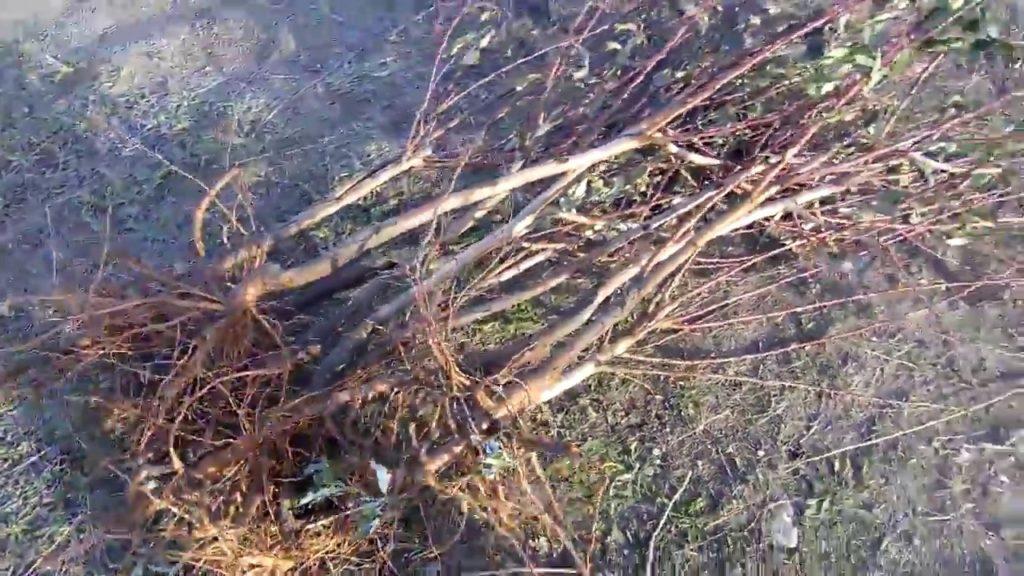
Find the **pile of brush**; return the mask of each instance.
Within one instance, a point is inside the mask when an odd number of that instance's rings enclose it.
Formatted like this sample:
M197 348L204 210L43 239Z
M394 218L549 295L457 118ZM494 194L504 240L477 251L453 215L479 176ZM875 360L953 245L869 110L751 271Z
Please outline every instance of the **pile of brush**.
M544 439L520 443L521 415L608 372L655 373L737 360L707 349L713 332L728 324L756 326L879 296L1015 285L1010 275L934 285L891 285L875 292L788 308L758 309L773 292L865 257L897 257L901 244L955 246L958 215L1019 202L1003 179L991 120L1017 104L1019 94L1006 90L982 105L923 106L914 94L947 60L946 34L965 13L935 14L865 2L839 2L794 26L788 14L765 14L741 32L750 48L726 55L729 31L716 27L716 2L706 2L683 14L653 8L615 9L593 2L560 20L560 28L524 43L502 33L485 32L502 19L492 6L470 4L450 18L427 95L403 155L336 187L316 203L260 236L221 247L186 275L165 274L124 260L92 289L61 328L56 367L104 373L109 420L130 443L131 505L145 529L174 543L166 552L198 567L268 571L334 569L435 556L456 539L467 517L486 520L516 543L539 529L567 547L580 570L589 570L591 542L571 535L543 478ZM195 211L195 244L204 255L206 211L240 174L241 167L226 174ZM311 230L345 221L351 230L309 258L301 247ZM383 217L354 228L348 215L370 202ZM877 320L794 347L878 328ZM702 345L706 356L680 356L688 343Z

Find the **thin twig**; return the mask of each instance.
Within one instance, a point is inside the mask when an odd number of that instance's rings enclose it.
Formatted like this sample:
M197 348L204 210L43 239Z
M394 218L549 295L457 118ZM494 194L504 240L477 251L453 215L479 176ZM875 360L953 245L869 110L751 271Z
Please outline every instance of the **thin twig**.
M672 497L657 526L651 537L648 547L646 569L645 574L648 576L654 576L655 554L656 544L661 532L666 524L672 510L674 506L688 487L693 475L692 470L687 476L682 485Z
M884 139L894 126L900 115L916 94L919 89L936 68L940 62L944 59L946 53L939 53L928 63L904 98L899 103L892 113L880 134L880 138Z
M217 196L222 189L241 173L241 168L236 166L227 172L211 187L207 188L206 193L196 207L193 216L193 238L198 255L201 257L205 257L205 246L203 240L203 220L206 212L211 203L216 200Z
M565 158L557 158L516 172L487 183L434 199L393 218L363 229L321 256L305 264L284 270L267 270L262 274L255 274L236 291L236 301L245 306L250 306L267 294L308 284L326 276L339 267L353 260L365 252L432 221L438 216L498 196L503 196L516 189L536 181L586 169L594 165L647 145L651 139L643 135L621 137L596 148Z
M391 180L408 171L423 165L428 154L425 150L389 164L377 171L335 187L327 197L304 210L276 229L263 237L246 244L220 261L217 267L225 273L248 259L267 252L279 242L310 228L345 207L361 200Z
M45 212L46 220L49 232L49 244L51 255L51 280L52 284L56 289L57 283L58 253L56 246L56 238L49 205L45 206Z
M112 206L108 206L105 218L105 225L104 240L99 265L95 276L90 286L88 294L88 300L91 300L94 295L97 288L102 280L106 270L110 246Z
M871 440L847 446L817 456L806 458L783 469L783 473L788 473L814 462L820 461L863 448L877 445L930 428L934 427L984 409L1004 401L1017 394L1024 392L1024 387L1018 387L989 400L963 409L944 417L929 421L911 428L875 438ZM1024 379L1018 379L1018 384L1024 381Z
M319 385L326 385L336 369L347 365L351 356L369 335L372 329L390 322L397 314L411 306L417 296L428 294L495 249L514 240L529 230L538 217L542 209L563 193L589 166L585 166L565 174L535 198L511 220L487 236L441 262L431 275L378 309L337 344L322 362L315 381Z

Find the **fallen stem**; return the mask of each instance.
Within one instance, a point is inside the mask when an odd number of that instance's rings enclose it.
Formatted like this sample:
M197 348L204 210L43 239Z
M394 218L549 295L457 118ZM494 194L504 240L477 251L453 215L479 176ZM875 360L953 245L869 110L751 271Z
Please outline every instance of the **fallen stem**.
M428 155L425 151L393 163L367 176L346 183L335 188L330 196L312 205L272 232L256 240L250 242L223 258L216 267L223 272L227 272L246 260L268 252L276 244L314 226L321 221L342 209L361 200L381 186L402 174L423 165Z
M655 529L651 537L648 547L646 568L645 572L646 576L653 576L655 573L654 569L655 561L655 552L656 544L661 532L664 528L674 506L688 487L693 475L692 471L687 474L683 483L670 500Z
M222 189L241 173L241 168L236 166L224 174L212 187L208 188L205 194L195 209L193 217L193 239L198 255L201 257L205 256L205 246L203 240L203 221L210 204L214 202Z
M867 441L843 447L817 456L806 458L783 469L783 473L789 473L808 464L824 460L863 448L878 445L897 438L919 432L965 416L984 409L1004 401L1024 391L1024 387L1018 387L987 401L973 405L941 418L935 419L913 427ZM1018 379L1018 384L1024 380Z

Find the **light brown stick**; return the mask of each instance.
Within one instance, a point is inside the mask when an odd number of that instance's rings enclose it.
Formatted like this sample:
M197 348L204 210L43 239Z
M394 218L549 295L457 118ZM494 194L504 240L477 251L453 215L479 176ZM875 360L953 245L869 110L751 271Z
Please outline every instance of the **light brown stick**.
M561 370L566 362L596 340L636 306L642 297L651 291L691 256L713 239L737 229L737 223L749 220L749 215L756 210L761 219L768 219L792 209L794 202L781 201L764 205L764 209L744 203L726 213L687 242L687 246L677 251L674 257L665 260L650 273L640 278L641 284L629 292L624 302L605 312L550 360L530 374L503 398L492 415L495 421L505 420L512 415L549 401L574 388L602 370L610 360L628 351L640 338L639 333L631 333L609 342L567 371ZM429 474L435 473L449 465L469 445L467 440L456 438L429 451L423 461L424 471ZM817 188L802 195L804 202L821 199L822 195ZM842 191L832 187L821 187L835 193Z
M705 101L723 87L756 66L769 59L795 40L835 19L843 10L833 7L822 16L784 34L768 45L741 59L724 72L695 90L685 92L662 111L626 130L623 135L603 145L563 159L555 159L508 175L492 182L437 199L407 213L363 230L323 256L303 265L285 270L266 271L256 274L241 286L237 293L237 299L240 304L250 306L266 294L303 285L318 279L362 253L426 223L440 215L508 192L532 182L590 166L596 163L642 147L652 142L653 135L676 119Z
M560 195L590 164L566 173L546 190L536 197L511 220L484 238L443 261L433 274L380 308L344 338L323 361L314 381L314 386L327 384L335 371L349 362L352 354L366 339L374 327L388 323L398 314L410 306L418 293L432 291L493 250L520 236L530 228L543 208Z
M194 210L193 219L193 238L198 255L201 257L205 256L205 246L203 240L203 222L205 215L209 207L216 199L220 191L236 177L241 173L241 168L237 166L227 172L211 187L207 189L206 193Z
M652 140L643 134L619 137L601 146L568 157L551 160L502 177L488 183L435 199L396 217L363 229L323 255L303 265L281 270L268 269L254 275L240 285L236 293L236 302L244 306L250 306L267 294L301 286L322 278L362 254L424 224L443 214L501 195L536 181L576 171L584 170L595 164L647 145Z
M423 165L426 158L426 153L420 153L393 163L372 174L337 187L328 197L312 205L272 232L243 246L234 252L224 257L218 264L219 270L226 272L250 258L268 251L277 243L310 228L343 208L361 200L381 186L400 175Z
M549 291L567 280L585 266L591 265L622 247L639 238L654 231L697 208L729 192L747 177L758 174L761 167L756 166L739 172L727 178L722 186L706 192L695 198L680 198L671 209L644 224L621 233L591 250L583 257L556 269L552 273L535 284L506 293L495 299L459 311L449 324L455 328L465 326L486 317L508 309L517 304ZM649 257L650 253L644 253L643 258Z

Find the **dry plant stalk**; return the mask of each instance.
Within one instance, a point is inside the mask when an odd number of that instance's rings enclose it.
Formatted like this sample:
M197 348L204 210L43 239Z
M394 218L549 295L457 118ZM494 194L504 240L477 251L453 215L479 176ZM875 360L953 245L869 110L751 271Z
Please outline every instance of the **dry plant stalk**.
M937 145L984 136L985 120L1021 95L1013 92L973 112L927 119L909 128L886 124L889 139L878 143L863 130L881 91L878 71L847 66L830 91L811 97L800 83L814 66L793 58L793 46L843 17L864 22L867 3L839 3L728 64L701 70L685 85L658 88L651 77L684 64L664 50L655 50L635 74L614 82L614 69L590 71L608 98L669 95L662 107L641 106L641 114L564 106L578 91L574 78L555 75L573 41L541 50L559 55L550 62L528 56L488 77L541 71L548 82L468 108L466 92L453 79L448 100L436 95L444 72L436 75L406 156L343 185L281 226L219 257L212 267L221 285L202 289L136 270L148 293L126 300L118 286L105 284L87 308L69 320L86 338L63 350L64 358L113 371L123 399L109 404L110 417L133 432L136 445L133 493L148 519L162 513L161 527L170 538L189 541L183 560L202 566L246 565L276 570L321 569L389 553L391 534L407 520L408 501L422 508L424 486L462 510L475 510L509 532L522 511L484 503L501 496L502 469L481 473L481 458L494 446L487 439L513 427L520 415L640 356L655 364L672 339L697 338L724 323L771 319L727 316L737 305L821 272L800 260L815 246L860 253L868 240L887 246L915 240L964 208L1015 200L1011 189L994 185L979 193L966 182L985 167L967 153L931 160ZM489 123L477 149L467 150L458 123L482 108L525 125L550 122L528 139L505 175L468 187L453 178L450 193L433 186L386 218L350 234L313 259L285 269L271 262L276 247L409 173L434 169L441 178L451 158L501 157L510 137ZM478 337L489 322L532 302L550 307L540 329L492 341ZM927 37L908 13L888 30L891 40L878 50L878 68L914 51ZM909 202L890 216L865 216L877 193L894 181L922 204L925 218L906 225ZM617 33L612 23L631 16L587 8L573 26L574 42L602 44ZM762 287L724 300L714 288L761 274L768 279ZM1014 272L941 288L964 291L984 285L1017 286L1021 280ZM582 570L589 566L554 513L542 522L568 546ZM238 170L227 173L196 210L195 242L202 254L202 217L218 191ZM767 254L743 246L751 235L777 236L779 247ZM668 42L697 33L697 18L683 17ZM596 140L578 137L593 116L607 119ZM788 312L809 314L855 301L846 299ZM306 289L344 297L288 299ZM310 503L291 493L298 484L318 494ZM504 223L488 227L487 213L503 213ZM721 262L709 276L700 258ZM553 506L551 493L530 498ZM368 530L358 518L374 516ZM779 70L796 80L779 82ZM717 120L727 106L731 120ZM467 26L468 10L455 23Z
M203 222L206 213L210 205L217 200L218 194L233 180L238 177L241 172L241 168L235 167L224 174L213 186L208 188L204 196L200 201L194 211L193 218L193 240L198 254L201 257L205 256L205 245L203 239Z

